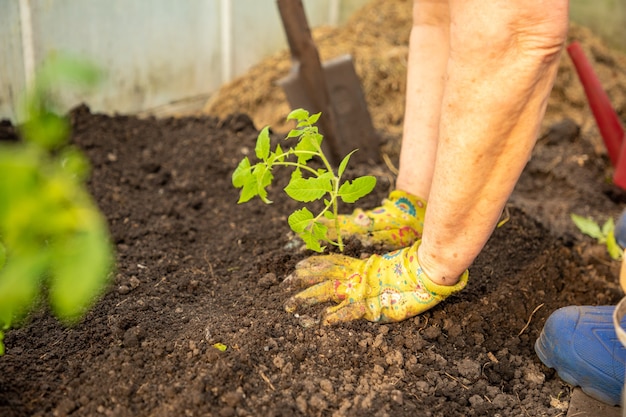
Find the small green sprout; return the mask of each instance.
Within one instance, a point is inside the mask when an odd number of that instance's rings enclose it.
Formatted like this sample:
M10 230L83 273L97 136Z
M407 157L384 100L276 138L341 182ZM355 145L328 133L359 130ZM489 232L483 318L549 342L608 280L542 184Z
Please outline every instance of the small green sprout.
M601 226L589 217L584 217L574 214L570 214L573 221L582 233L596 239L599 244L606 245L610 257L615 260L620 260L623 252L616 240L614 232L615 226L613 219L611 217Z
M212 346L222 352L226 351L228 349L227 345L226 345L222 343L216 343Z
M297 145L284 151L279 144L271 151L269 128L265 127L258 135L255 150L259 162L252 165L247 156L242 160L232 174L232 183L237 188L241 188L239 203L245 203L257 195L264 203L271 204L266 188L271 185L273 178L272 169L277 166L293 167L289 183L284 189L288 196L299 202L308 203L322 199L325 207L316 215L304 207L293 212L288 219L289 226L304 242L307 248L322 253L326 247L319 242L325 242L336 246L343 252L344 245L339 231L338 210L339 199L346 203L353 203L373 190L377 179L372 176L363 176L350 181L341 181L350 157L356 150L344 157L339 166L336 174L322 150L321 145L323 138L315 125L321 113L310 115L308 111L301 109L293 110L286 118L297 122L296 128L290 131L284 140L297 138ZM328 237L328 222L321 219L326 219L333 222L337 237L336 241ZM323 168L313 168L307 164L316 157L322 162Z

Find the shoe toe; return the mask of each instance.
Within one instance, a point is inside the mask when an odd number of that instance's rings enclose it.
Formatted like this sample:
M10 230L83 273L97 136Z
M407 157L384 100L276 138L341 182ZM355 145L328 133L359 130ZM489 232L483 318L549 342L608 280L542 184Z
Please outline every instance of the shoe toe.
M614 307L610 306L593 307L589 306L568 306L555 311L547 320L540 336L535 345L535 351L542 362L547 366L556 370L562 379L572 385L581 387L587 394L604 402L615 405L620 403L621 393L624 382L624 362L626 358L626 351L617 338L613 327L612 318Z
M563 358L569 358L572 354L572 336L573 336L580 317L580 309L577 307L565 307L557 310L549 316L546 322L539 338L535 344L535 350L541 361L547 366L551 368L562 367Z

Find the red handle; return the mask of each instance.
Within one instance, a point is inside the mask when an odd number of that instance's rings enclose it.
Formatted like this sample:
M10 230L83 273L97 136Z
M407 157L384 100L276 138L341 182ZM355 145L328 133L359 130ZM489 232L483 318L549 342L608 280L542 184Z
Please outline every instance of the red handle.
M606 147L613 166L617 166L620 159L620 148L625 135L619 119L597 77L591 65L578 42L573 42L568 46L567 50L573 62L586 94L590 106L595 118L597 125ZM623 162L623 183L626 184L626 155L624 155ZM626 147L624 147L621 152L626 154Z

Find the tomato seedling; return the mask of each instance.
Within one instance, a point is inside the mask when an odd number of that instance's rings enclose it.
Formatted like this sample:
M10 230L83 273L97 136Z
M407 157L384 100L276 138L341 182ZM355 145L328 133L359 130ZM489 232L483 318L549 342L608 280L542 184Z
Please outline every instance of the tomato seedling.
M623 252L616 240L615 233L615 225L613 219L609 218L603 225L602 227L591 218L574 214L570 214L573 221L582 233L596 239L599 244L606 245L610 257L615 260L620 260Z
M284 151L279 143L272 152L268 127L263 128L258 135L255 148L255 154L260 161L252 165L247 156L240 162L232 175L232 183L237 188L241 188L239 203L244 203L256 196L269 205L267 188L273 181L273 167L281 166L294 168L289 181L284 190L288 196L299 202L308 203L323 199L323 207L318 214L313 214L308 208L304 207L293 212L288 219L289 226L304 242L307 248L317 252L322 252L327 248L320 243L324 242L337 246L341 252L344 246L339 229L338 212L339 202L352 203L371 192L375 186L377 179L373 176L362 176L351 181L342 179L350 157L356 150L346 155L340 163L336 173L322 150L321 145L323 138L315 125L321 114L310 115L305 109L296 109L287 116L287 120L295 120L297 124L286 136L284 140L295 139L298 143ZM322 162L322 168L314 168L308 164L316 159ZM329 238L329 225L336 230L336 240Z

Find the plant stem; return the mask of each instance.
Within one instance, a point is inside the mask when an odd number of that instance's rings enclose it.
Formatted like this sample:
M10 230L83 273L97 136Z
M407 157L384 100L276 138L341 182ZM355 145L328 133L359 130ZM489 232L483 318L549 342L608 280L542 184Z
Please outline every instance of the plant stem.
M330 197L330 202L332 206L332 211L334 216L335 224L335 228L337 232L337 245L342 253L344 248L342 237L340 231L338 216L338 203L337 198L339 191L340 178L336 176L333 168L328 160L324 154L320 146L315 142L315 146L318 152L318 155L322 161L327 170L333 174L333 191ZM326 205L325 211L328 207ZM308 127L311 127L310 123Z
M320 176L316 170L305 165L294 162L276 162L272 164L272 166L276 165L277 166L295 166L295 167L303 169L310 172L314 175L318 177Z
M337 177L335 180L334 194L332 198L333 211L335 222L335 227L337 231L337 240L338 246L341 252L343 252L344 247L341 234L340 232L340 228L338 216L338 204L337 197L339 189L339 180Z

